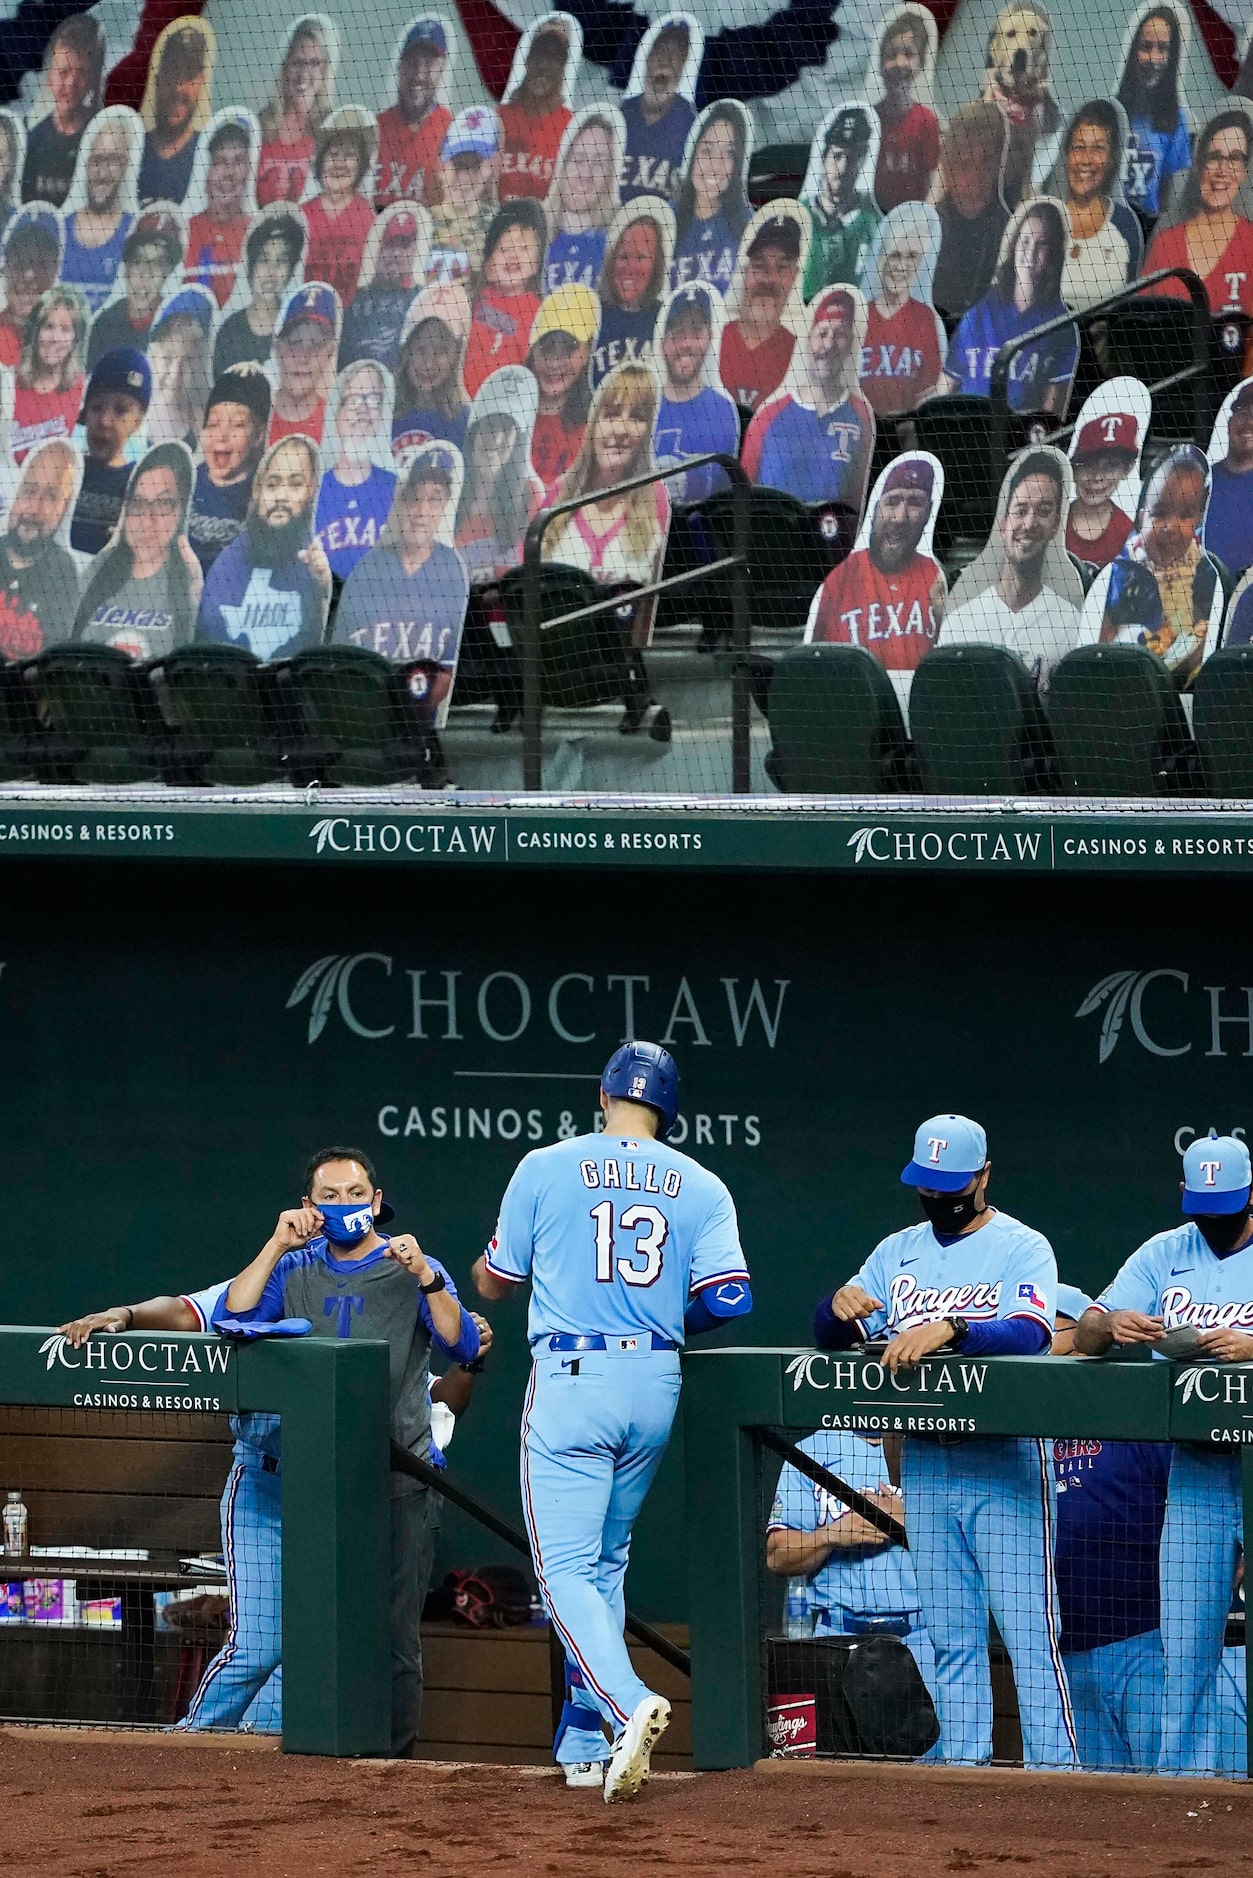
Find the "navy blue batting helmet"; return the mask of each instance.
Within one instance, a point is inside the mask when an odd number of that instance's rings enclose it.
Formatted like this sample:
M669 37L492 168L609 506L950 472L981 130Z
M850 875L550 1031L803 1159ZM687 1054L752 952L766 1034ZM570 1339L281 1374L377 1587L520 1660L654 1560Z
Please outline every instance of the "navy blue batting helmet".
M664 1142L674 1126L679 1113L679 1074L676 1062L669 1052L658 1044L638 1040L625 1043L611 1057L602 1075L601 1085L608 1096L642 1103L656 1110L662 1120L656 1137Z

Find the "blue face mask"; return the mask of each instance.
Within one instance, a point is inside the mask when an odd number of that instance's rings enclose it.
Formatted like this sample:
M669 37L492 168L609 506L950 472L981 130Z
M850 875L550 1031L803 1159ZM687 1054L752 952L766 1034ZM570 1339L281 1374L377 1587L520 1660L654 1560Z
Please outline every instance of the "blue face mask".
M349 1246L357 1244L369 1234L375 1224L371 1203L360 1203L320 1203L317 1207L323 1218L323 1230L328 1240L335 1244Z

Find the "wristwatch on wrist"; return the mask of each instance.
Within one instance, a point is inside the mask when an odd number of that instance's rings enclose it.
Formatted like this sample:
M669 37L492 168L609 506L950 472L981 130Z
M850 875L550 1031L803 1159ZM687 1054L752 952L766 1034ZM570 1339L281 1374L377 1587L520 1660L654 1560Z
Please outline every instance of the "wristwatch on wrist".
M952 1334L950 1341L954 1349L959 1349L965 1342L969 1333L970 1326L966 1319L957 1315L951 1315L946 1319L952 1327Z
M459 1367L462 1371L476 1376L483 1373L486 1365L486 1358L481 1355L471 1361L459 1363Z
M419 1288L425 1297L446 1289L446 1280L442 1272L437 1272L428 1284L420 1283Z

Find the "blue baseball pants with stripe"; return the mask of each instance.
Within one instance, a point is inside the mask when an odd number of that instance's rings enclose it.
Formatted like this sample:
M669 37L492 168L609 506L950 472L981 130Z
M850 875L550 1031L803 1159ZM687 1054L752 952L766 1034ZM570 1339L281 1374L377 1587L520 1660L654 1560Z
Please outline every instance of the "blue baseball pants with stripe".
M1211 1775L1217 1771L1219 1753L1215 1693L1227 1618L1231 1603L1238 1548L1243 1541L1243 1511L1240 1457L1236 1455L1178 1444L1172 1455L1160 1556L1161 1624L1165 1679L1158 1773Z
M1069 1691L1058 1642L1057 1601L1053 1567L1055 1482L1045 1443L1037 1439L980 1438L949 1444L906 1436L900 1473L907 1528L923 1614L935 1651L937 1711L942 1733L928 1759L977 1764L991 1760L993 1704L988 1648L988 1615L993 1615L1012 1662L1022 1728L1025 1765L1041 1769L1077 1765L1076 1738Z
M1164 1672L1160 1631L1155 1629L1109 1644L1063 1655L1072 1701L1081 1763L1084 1769L1153 1772L1158 1760Z
M264 1473L258 1461L234 1459L220 1505L230 1604L230 1626L225 1644L209 1664L180 1727L190 1730L238 1728L253 1703L267 1688L281 1661L281 1483L278 1473ZM270 1726L281 1717L281 1705L276 1718L270 1704ZM263 1713L258 1714L255 1725L263 1730Z
M681 1376L677 1352L632 1351L555 1354L541 1347L534 1364L522 1421L521 1482L524 1513L538 1585L551 1620L581 1681L580 1699L601 1715L615 1735L649 1691L631 1666L624 1635L625 1600L624 1585L632 1528L662 1458L678 1404ZM604 1758L604 1746L591 1731L565 1729L557 1751L562 1760Z

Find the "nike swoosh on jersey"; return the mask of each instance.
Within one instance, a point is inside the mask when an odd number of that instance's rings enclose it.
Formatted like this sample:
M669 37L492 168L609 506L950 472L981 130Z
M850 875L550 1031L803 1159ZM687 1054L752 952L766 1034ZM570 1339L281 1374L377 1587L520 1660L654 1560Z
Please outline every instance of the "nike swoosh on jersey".
M1193 1271L1195 1267L1184 1267L1182 1268L1172 1268L1171 1277L1185 1274Z

